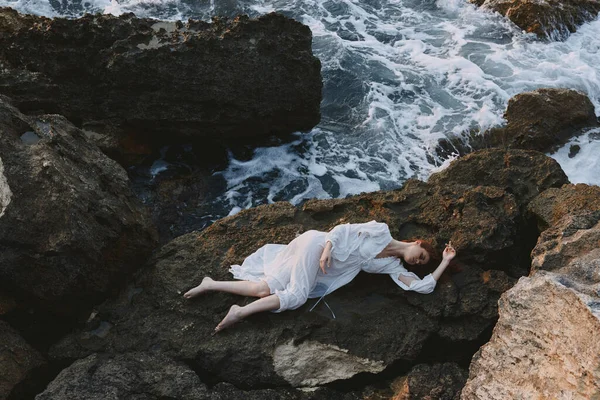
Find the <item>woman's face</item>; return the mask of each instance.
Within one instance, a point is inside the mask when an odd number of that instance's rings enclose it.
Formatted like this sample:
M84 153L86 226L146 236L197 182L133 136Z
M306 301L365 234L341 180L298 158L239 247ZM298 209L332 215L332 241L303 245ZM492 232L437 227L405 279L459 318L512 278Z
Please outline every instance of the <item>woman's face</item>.
M404 253L404 261L412 265L417 265L426 264L429 262L430 256L426 250L420 246L421 241L411 242L410 248L409 246Z

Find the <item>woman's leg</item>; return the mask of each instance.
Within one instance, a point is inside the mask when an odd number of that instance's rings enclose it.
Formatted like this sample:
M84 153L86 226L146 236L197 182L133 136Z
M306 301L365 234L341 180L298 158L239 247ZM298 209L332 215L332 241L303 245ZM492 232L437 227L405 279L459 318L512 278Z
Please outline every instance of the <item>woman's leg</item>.
M215 333L216 333L251 315L259 312L276 310L280 308L280 303L279 298L275 295L269 295L271 296L264 297L245 306L241 307L237 305L233 305L223 320L219 323L215 329Z
M209 277L205 277L201 284L185 293L184 297L189 299L208 291L221 291L240 295L244 296L261 297L261 298L270 295L270 289L266 282L262 281L257 282L245 281L215 281Z

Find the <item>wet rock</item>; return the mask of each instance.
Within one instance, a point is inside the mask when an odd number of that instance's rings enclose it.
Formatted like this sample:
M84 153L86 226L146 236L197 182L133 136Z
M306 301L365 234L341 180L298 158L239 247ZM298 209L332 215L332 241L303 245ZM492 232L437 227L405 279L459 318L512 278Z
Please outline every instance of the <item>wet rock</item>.
M540 39L563 40L571 33L575 32L580 25L595 19L600 11L600 2L593 0L539 0L535 1L529 0L469 0L473 3L504 15L524 31L536 34Z
M145 212L130 190L126 173L118 164L107 157L77 129L62 117L57 115L25 116L8 104L3 97L0 102L0 221L0 289L25 306L64 316L75 316L86 311L91 304L101 301L122 284L122 279L142 265L156 244L156 234ZM23 140L24 134L29 134L29 139Z
M13 329L6 323L0 320L0 399L6 399L16 386L27 378L28 374L34 369L43 365L45 361L41 354L33 348Z
M553 274L541 271L530 277L520 279L518 284L502 296L499 305L500 317L490 341L474 357L471 365L469 378L462 392L462 399L503 399L514 398L591 399L600 391L600 340L600 320L590 310L583 299L574 291L559 283Z
M215 18L212 24L191 20L186 23L138 19L132 13L116 17L108 15L87 15L79 19L47 18L22 15L4 7L0 12L0 60L3 66L0 90L14 99L16 105L25 113L60 113L80 126L109 154L122 160L139 158L164 145L179 142L197 142L204 146L206 161L223 158L222 146L244 143L256 144L273 135L285 137L296 131L308 131L319 122L321 93L320 61L312 55L310 28L275 12L252 20L242 15L232 20Z
M531 92L520 93L509 100L504 116L507 121L506 127L489 132L488 142L495 146L534 150L545 152L551 152L567 142L571 137L581 134L583 129L599 126L593 105L586 95L578 91L567 89L538 89Z

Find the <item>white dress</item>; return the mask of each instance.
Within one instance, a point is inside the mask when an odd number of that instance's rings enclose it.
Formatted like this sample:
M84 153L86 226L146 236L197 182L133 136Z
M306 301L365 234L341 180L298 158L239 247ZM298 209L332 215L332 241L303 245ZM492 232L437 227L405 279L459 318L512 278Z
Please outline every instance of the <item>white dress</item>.
M310 298L323 297L351 281L361 270L370 273L389 274L396 284L403 289L427 294L434 290L436 282L430 274L421 280L418 276L404 268L398 257L375 258L392 240L387 224L371 221L367 223L338 225L328 233L312 230L303 233L287 245L267 244L245 259L242 265L232 265L230 271L236 279L252 281L266 281L272 294L277 295L280 301L280 308L274 312L299 308ZM326 275L320 270L319 261L326 241L332 242L331 266L326 269ZM409 286L399 280L400 275L416 278Z

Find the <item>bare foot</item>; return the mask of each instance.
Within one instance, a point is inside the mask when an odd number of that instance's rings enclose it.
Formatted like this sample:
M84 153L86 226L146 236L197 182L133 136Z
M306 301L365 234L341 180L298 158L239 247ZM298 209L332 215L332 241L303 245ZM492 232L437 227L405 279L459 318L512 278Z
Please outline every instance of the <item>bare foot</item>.
M228 313L224 318L217 326L215 329L215 334L230 326L242 319L240 311L241 307L237 305L232 305Z
M202 280L201 284L193 288L185 293L184 296L185 298L189 299L199 295L209 290L210 290L210 286L212 282L214 282L210 277L206 277Z

